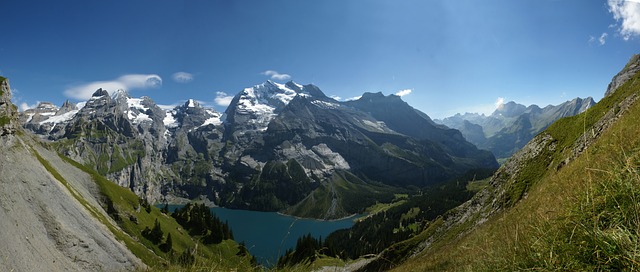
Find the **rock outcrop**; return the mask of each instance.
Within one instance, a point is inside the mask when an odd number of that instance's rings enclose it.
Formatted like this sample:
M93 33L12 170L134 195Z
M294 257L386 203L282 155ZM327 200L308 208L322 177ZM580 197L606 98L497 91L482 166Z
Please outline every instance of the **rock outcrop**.
M11 92L9 82L9 80L3 77L0 77L0 136L10 134L12 134L16 131L17 125L16 121L17 117L17 109L15 105L11 103Z
M635 75L640 69L640 54L635 54L629 61L626 65L619 73L614 76L612 80L609 84L605 93L605 97L609 96L615 92L619 87L625 83Z

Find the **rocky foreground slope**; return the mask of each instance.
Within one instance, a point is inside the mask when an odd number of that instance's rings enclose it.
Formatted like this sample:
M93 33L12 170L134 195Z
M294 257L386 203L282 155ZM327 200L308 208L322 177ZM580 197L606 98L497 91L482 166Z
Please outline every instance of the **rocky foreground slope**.
M133 270L143 268L144 264L116 239L106 226L99 222L73 195L81 196L97 213L106 214L95 197L96 186L89 175L65 162L55 153L41 147L40 143L32 139L19 129L15 107L10 103L10 91L8 80L0 77L0 120L3 120L0 142L0 225L0 240L2 244L0 248L0 271L116 271ZM61 176L57 178L38 158L43 158ZM60 177L67 181L70 187L66 187L59 181Z

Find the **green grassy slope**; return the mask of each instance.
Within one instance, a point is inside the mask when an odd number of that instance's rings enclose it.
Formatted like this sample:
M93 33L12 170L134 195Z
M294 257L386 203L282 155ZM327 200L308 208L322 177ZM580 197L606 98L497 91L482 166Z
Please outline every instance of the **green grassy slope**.
M521 168L505 182L485 190L493 190L497 198L495 202L485 203L484 210L498 206L503 208L478 226L474 220L461 220L468 223L449 226L436 237L425 234L432 243L429 248L398 267L397 271L461 270L466 271L539 270L640 270L640 174L640 103L620 103L634 100L640 93L640 75L636 75L631 80L583 114L559 120L542 133L551 137L538 156L525 161ZM600 120L607 115L615 115L622 111L624 114L607 129L600 131ZM596 138L588 148L577 155L585 134L590 138ZM439 221L432 223L438 228ZM625 113L627 105L631 105Z

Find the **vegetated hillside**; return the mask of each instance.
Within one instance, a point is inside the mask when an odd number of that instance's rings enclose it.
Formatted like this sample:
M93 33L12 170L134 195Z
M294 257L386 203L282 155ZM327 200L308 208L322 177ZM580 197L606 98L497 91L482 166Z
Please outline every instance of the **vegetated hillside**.
M122 89L111 94L99 88L88 101L74 105L68 102L59 109L49 103L42 103L36 108L20 115L24 128L52 141L58 151L105 176L153 203L161 202L178 203L205 198L223 207L267 211L279 211L302 217L333 219L358 213L378 201L390 201L395 193L446 181L474 170L496 169L498 165L493 155L467 142L457 130L434 124L429 117L413 108L394 95L366 94L359 100L346 103L327 97L317 86L291 83L281 84L269 81L240 91L234 98L224 116L191 100L170 110L163 110L148 97L132 98Z
M614 90L609 90L606 97L587 111L577 116L561 119L537 136L498 170L487 187L466 203L431 222L422 234L390 247L363 270L372 271L391 268L402 262L397 271L485 270L489 271L512 270L562 270L577 271L600 270L640 270L640 250L637 246L640 238L640 207L638 199L640 195L640 137L640 103L636 103L640 93L640 74L625 68L616 78L623 76L629 79ZM627 67L637 67L638 57L634 56Z
M500 160L504 160L520 149L541 131L560 118L573 116L586 110L595 104L593 98L589 97L584 99L576 98L558 105L549 105L543 108L536 105L525 106L512 101L501 105L491 115L487 116L474 113L459 114L436 121L447 126L460 130L466 139L481 149L489 150Z
M0 239L3 245L0 249L0 270L7 271L122 271L150 269L177 269L207 266L213 269L236 269L251 270L254 266L245 249L230 239L204 245L205 239L199 235L190 236L173 218L148 205L127 189L120 187L91 170L53 151L49 144L43 144L18 127L16 109L10 101L10 90L7 79L0 78L0 120L5 120L0 138L0 221Z

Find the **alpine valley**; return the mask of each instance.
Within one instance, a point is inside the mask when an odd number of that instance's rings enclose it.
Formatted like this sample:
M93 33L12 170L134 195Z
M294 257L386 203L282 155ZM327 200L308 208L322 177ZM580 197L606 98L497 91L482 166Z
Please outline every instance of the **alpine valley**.
M75 105L67 101L59 108L49 103L41 103L35 108L21 112L20 119L24 128L51 142L56 150L105 176L151 203L182 203L196 199L231 208L281 212L300 217L335 219L358 213L377 202L390 202L396 193L403 193L478 172L496 169L498 165L493 155L469 143L458 130L434 123L427 115L411 107L398 96L367 92L356 101L340 102L326 96L317 86L268 81L237 92L224 114L203 106L191 99L182 105L169 109L159 108L150 97L132 98L123 89L112 93L98 89L89 100Z
M328 97L315 85L283 84L270 81L239 91L223 114L191 100L172 108L160 108L150 97L134 98L121 90L111 93L99 88L88 101L75 104L66 101L61 107L42 102L35 108L20 113L12 103L9 80L0 76L0 218L0 240L8 246L0 247L0 268L5 270L116 271L164 270L175 271L256 271L268 269L291 271L510 271L515 270L640 271L640 214L640 167L640 55L635 55L610 83L602 100L575 99L561 105L542 108L508 103L490 116L456 115L441 122L475 128L475 136L435 122L394 95L366 92L359 100L340 102ZM229 208L279 212L300 217L332 219L361 214L351 228L334 231L323 239L307 235L298 238L295 248L284 251L274 268L259 266L244 242L236 242L229 225L209 211L212 204ZM481 141L500 157L509 156L500 167L494 156L464 139ZM171 212L152 203L186 204Z
M525 106L512 101L501 105L490 115L471 113L459 114L439 120L433 121L460 130L466 139L481 149L489 150L500 160L504 161L527 144L536 135L560 118L573 116L583 112L593 106L596 101L589 97L584 99L576 98L556 106L551 105L541 108L536 105Z

